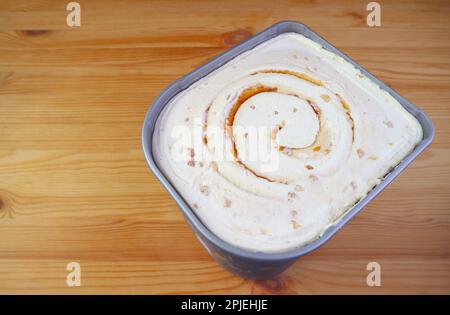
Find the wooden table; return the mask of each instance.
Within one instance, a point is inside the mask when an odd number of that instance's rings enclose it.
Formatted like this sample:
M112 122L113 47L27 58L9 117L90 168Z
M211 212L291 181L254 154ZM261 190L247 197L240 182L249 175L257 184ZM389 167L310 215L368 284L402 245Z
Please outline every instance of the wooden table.
M413 293L450 293L450 20L449 1L382 1L382 27L370 29L366 23L366 1L229 1L81 1L81 27L66 26L66 1L14 1L0 1L0 293ZM232 275L217 265L197 240L169 195L148 169L141 150L141 128L145 113L152 101L166 85L232 46L276 22L287 18L304 22L427 112L433 119L437 131L434 143L384 192L325 246L300 260L287 272L278 278L266 281L245 280ZM382 287L368 287L366 265L371 261L380 262L382 270ZM81 287L68 287L66 265L73 260L81 265Z

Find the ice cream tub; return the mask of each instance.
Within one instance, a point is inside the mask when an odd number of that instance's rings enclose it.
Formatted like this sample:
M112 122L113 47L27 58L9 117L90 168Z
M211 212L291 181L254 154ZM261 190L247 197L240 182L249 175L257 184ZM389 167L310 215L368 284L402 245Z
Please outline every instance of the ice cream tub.
M222 54L171 84L158 96L149 109L146 115L142 131L142 147L147 161L150 168L179 206L184 216L200 241L216 261L227 270L244 278L261 279L270 278L284 271L299 258L317 249L327 241L386 187L427 147L431 144L434 136L434 126L429 117L422 111L374 76L302 23L290 21L285 21L276 24ZM364 197L342 214L336 222L327 227L319 237L303 245L288 250L277 252L251 251L232 244L220 237L209 228L195 212L180 192L175 187L156 160L152 148L156 122L164 108L178 95L203 78L233 59L265 42L285 33L298 33L318 44L326 50L342 58L383 90L390 94L399 104L417 120L422 129L423 137L413 150L385 175L380 182L369 191Z

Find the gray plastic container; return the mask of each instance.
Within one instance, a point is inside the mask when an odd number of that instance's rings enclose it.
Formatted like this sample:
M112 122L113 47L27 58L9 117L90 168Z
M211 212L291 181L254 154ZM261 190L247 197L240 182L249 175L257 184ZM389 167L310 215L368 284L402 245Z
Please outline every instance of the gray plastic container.
M340 51L317 34L304 24L292 21L283 21L272 26L233 48L227 51L168 86L155 100L146 115L142 131L142 145L146 160L153 172L178 204L186 219L203 245L219 264L231 272L245 278L260 279L267 279L283 272L300 257L307 254L321 246L326 242L396 178L432 141L435 133L433 123L425 113ZM293 32L301 34L320 44L326 49L342 57L352 64L368 77L389 93L407 110L419 121L423 129L423 139L412 152L396 167L364 198L351 209L334 225L328 228L322 236L305 246L280 253L264 253L248 251L229 244L218 237L206 227L170 182L156 163L152 151L152 137L156 121L160 113L172 98L195 82L221 66L235 57L276 36L287 32Z

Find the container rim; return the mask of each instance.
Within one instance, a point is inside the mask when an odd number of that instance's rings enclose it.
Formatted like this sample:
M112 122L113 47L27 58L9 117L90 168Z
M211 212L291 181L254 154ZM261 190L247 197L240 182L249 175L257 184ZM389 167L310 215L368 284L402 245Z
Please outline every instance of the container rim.
M151 170L179 206L186 218L195 229L194 233L199 233L214 245L229 253L239 257L258 261L271 262L290 260L298 258L314 250L323 245L380 193L421 153L432 143L435 133L435 128L430 118L420 109L400 95L394 90L381 81L360 65L317 34L304 24L299 22L287 20L281 21L258 33L250 38L213 58L204 64L175 81L165 88L154 101L146 113L142 129L142 148L146 160ZM309 243L305 245L282 252L267 253L263 252L256 252L237 247L221 239L208 229L170 182L156 163L152 151L152 141L155 123L164 107L179 93L195 82L207 75L238 55L254 47L271 38L287 32L299 33L321 44L324 48L342 57L383 89L390 93L401 105L418 119L424 131L424 136L422 140L410 154L406 157L374 188L364 197L326 229L322 235Z

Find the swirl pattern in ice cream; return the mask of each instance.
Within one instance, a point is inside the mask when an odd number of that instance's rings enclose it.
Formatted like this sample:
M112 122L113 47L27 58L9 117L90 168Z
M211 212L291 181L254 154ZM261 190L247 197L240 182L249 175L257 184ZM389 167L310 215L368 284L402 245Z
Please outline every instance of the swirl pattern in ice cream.
M173 184L210 230L229 243L253 251L278 252L301 246L317 238L365 195L422 140L422 130L418 122L397 101L339 56L327 51L312 41L298 34L284 34L266 42L232 60L176 96L159 116L153 141L153 151L160 166Z

